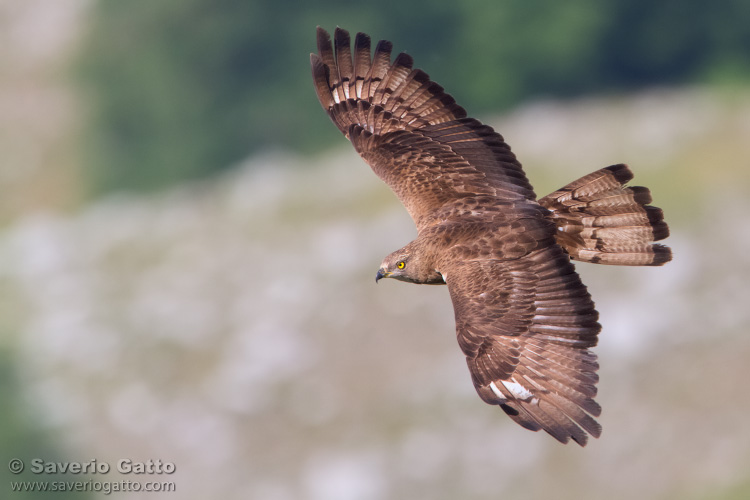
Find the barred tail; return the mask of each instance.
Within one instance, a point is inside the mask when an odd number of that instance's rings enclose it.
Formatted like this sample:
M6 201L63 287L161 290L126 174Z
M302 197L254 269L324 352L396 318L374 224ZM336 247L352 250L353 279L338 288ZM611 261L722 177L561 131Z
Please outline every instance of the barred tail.
M581 178L539 200L540 204L552 212L551 216L558 226L557 241L574 260L596 263L618 265L644 265L659 266L671 260L672 256L670 247L653 243L669 236L668 225L664 222L662 209L648 205L651 201L650 191L644 187L625 187L624 185L634 177L627 165L621 164L604 168Z

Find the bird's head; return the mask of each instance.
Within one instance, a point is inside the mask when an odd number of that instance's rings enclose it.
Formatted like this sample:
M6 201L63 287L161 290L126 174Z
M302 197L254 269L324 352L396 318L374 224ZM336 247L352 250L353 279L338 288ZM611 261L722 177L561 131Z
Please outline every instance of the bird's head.
M410 255L400 250L389 255L384 259L376 275L376 283L382 278L391 278L403 281L411 282L414 281L410 276L411 266L409 266Z
M423 284L444 283L441 275L421 257L420 253L415 251L412 244L405 247L394 252L387 256L383 261L376 275L376 283L382 278L391 278L406 282Z

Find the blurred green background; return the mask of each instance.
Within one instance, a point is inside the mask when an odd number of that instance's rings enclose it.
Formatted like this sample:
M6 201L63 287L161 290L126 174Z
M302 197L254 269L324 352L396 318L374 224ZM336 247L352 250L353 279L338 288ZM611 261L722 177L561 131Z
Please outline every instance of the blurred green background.
M277 0L206 0L128 1L99 1L77 66L92 115L86 126L86 174L95 192L126 188L147 189L205 175L230 167L252 152L268 147L318 152L338 139L336 130L321 126L319 108L311 93L306 57L312 49L310 27L321 23L331 31L336 25L397 41L396 51L406 50L469 109L487 113L502 110L539 96L565 97L626 91L647 86L699 82L722 82L750 78L750 34L747 27L750 5L744 0L720 1L708 8L702 2L626 0L556 2L551 0L488 2L413 1L329 2L286 1L281 9Z
M346 499L409 498L635 498L737 499L750 497L750 433L746 424L750 396L741 383L750 376L749 245L750 129L750 3L740 0L718 2L619 0L305 2L258 0L0 0L0 353L0 458L114 462L121 458L172 460L176 475L138 480L175 480L180 498ZM627 162L665 210L676 260L660 270L578 266L602 313L600 401L604 436L581 451L525 431L477 399L454 339L452 313L445 289L390 284L373 289L372 276L382 257L414 236L413 224L395 198L364 165L322 111L312 88L309 65L317 25L389 39L450 92L469 113L495 126L514 148L540 196L609 163ZM13 477L3 464L0 488L8 498L37 498L39 494L10 492L11 479L43 479L28 472Z

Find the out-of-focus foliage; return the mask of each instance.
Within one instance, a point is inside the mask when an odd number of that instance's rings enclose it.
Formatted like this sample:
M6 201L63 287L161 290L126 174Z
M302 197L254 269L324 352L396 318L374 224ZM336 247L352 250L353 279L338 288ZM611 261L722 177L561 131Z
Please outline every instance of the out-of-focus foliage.
M34 488L36 484L47 482L47 487L56 492L54 498L62 500L85 499L92 497L83 491L69 491L58 486L59 482L67 480L70 485L70 478L59 474L42 474L33 472L31 460L40 458L46 462L56 463L64 461L59 450L55 449L51 433L44 429L40 429L38 419L29 418L29 414L25 411L27 402L19 390L15 364L9 351L2 347L0 351L0 399L3 403L0 409L0 443L2 443L3 458L21 460L25 464L22 472L15 474L10 472L10 468L6 466L0 468L3 491L11 492L7 497L16 500L29 500L37 498L43 495L36 491L24 491L24 485L12 490L14 484L26 483L26 488Z
M254 151L264 148L289 147L308 152L327 146L339 133L326 123L311 87L307 54L315 49L314 26L321 25L330 31L337 25L394 41L394 51L406 50L473 114L485 114L539 95L571 96L589 92L611 92L635 87L714 79L748 79L750 63L750 4L744 0L727 0L707 5L696 0L612 0L464 2L441 0L357 2L341 1L320 2L260 0L131 0L100 0L92 17L92 27L78 65L93 118L84 135L94 190L160 187L182 178L199 177L230 165Z

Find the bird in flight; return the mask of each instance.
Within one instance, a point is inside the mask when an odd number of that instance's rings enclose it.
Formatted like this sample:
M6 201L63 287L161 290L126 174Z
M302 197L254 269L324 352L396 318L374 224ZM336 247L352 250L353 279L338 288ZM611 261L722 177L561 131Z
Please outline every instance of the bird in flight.
M521 166L500 134L473 118L421 69L413 69L413 58L402 52L391 62L392 43L380 40L371 56L371 38L358 32L352 50L349 33L337 27L333 40L325 30L317 28L318 54L311 54L312 75L318 99L330 117L373 171L393 190L415 222L418 232L416 239L384 258L375 279L390 278L412 283L447 285L454 309L457 337L479 397L488 404L500 406L515 422L532 431L544 430L563 444L572 440L584 447L589 436L600 437L600 406L595 402L598 362L592 350L601 329L595 305L570 260L603 264L659 266L671 260L671 249L656 242L670 234L661 209L649 205L652 196L647 188L625 186L634 176L625 164L609 166L585 176L538 200Z

